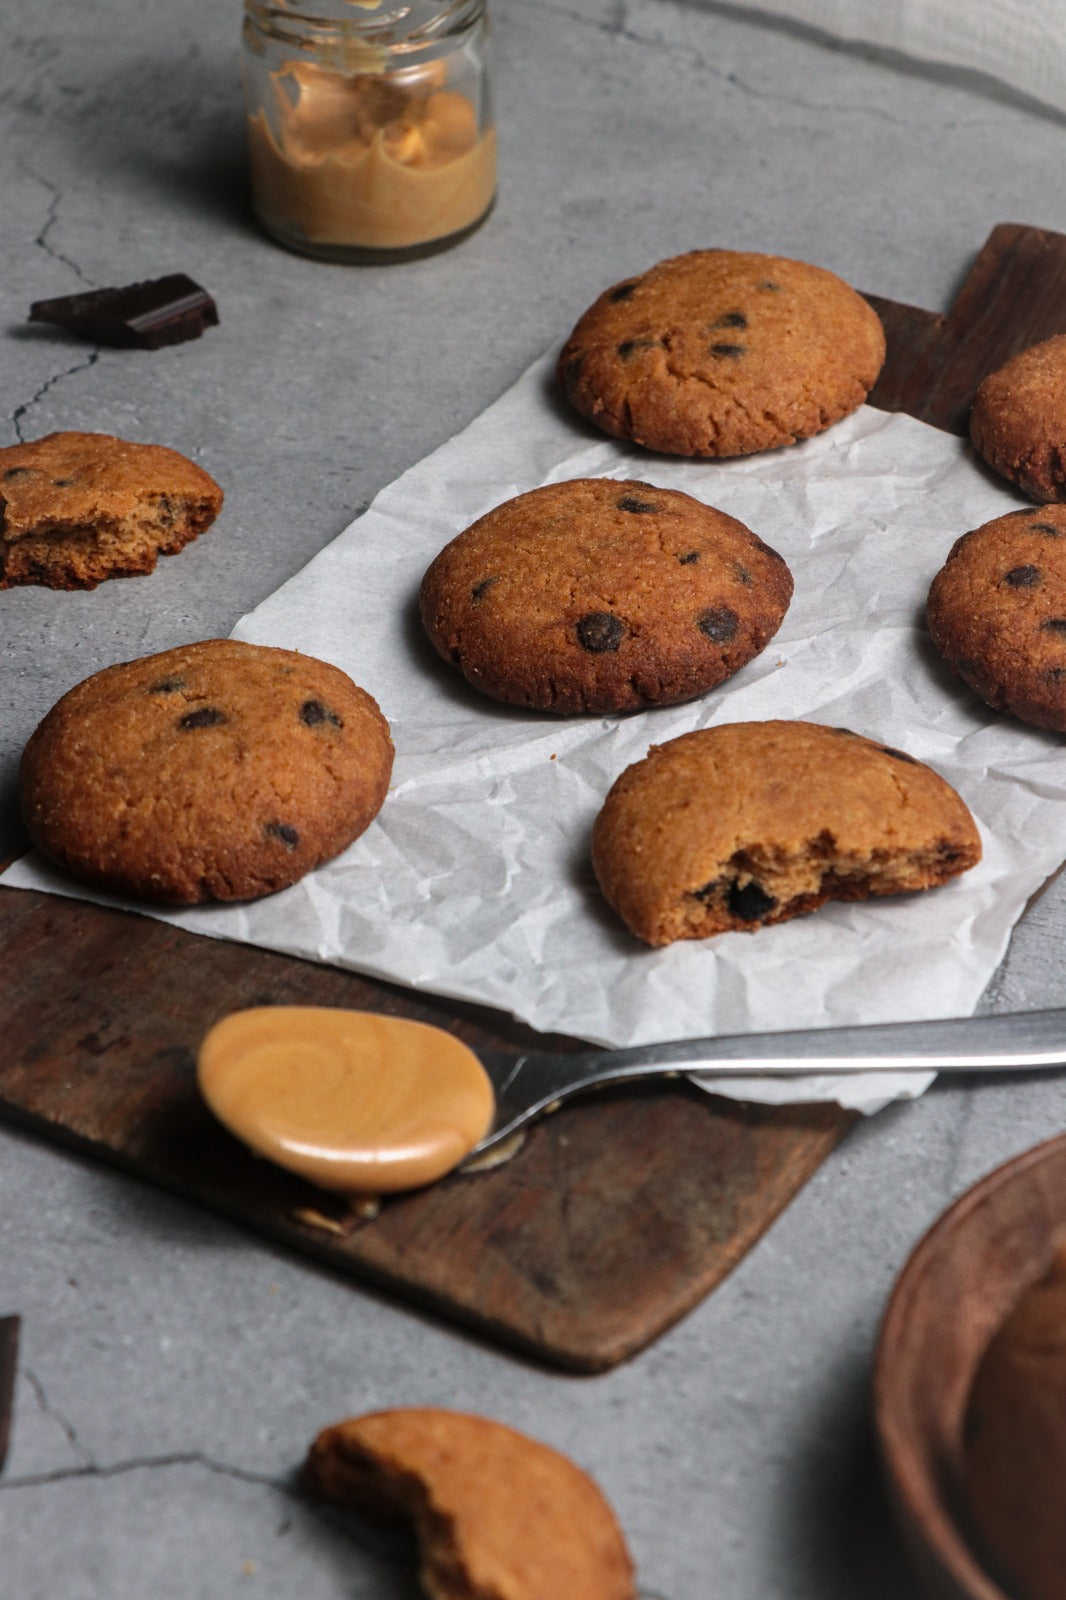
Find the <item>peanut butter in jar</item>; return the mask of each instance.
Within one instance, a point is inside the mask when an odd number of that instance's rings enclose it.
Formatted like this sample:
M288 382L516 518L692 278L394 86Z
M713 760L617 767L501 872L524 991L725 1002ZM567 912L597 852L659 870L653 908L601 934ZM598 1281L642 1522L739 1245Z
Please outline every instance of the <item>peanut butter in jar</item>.
M283 244L307 254L336 261L398 260L455 243L486 216L496 191L496 155L489 89L485 0L407 0L305 0L315 14L304 12L300 0L246 0L243 57L253 203L264 228Z

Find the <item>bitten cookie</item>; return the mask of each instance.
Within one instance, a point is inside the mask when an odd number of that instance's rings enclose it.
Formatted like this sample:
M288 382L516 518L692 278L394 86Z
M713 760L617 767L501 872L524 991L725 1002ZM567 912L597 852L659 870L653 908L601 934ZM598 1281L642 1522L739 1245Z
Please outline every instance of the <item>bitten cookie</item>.
M1066 500L1066 334L1053 337L1026 349L983 380L977 389L971 414L970 431L974 447L993 470L1018 485L1029 498L1040 503Z
M579 320L559 357L558 374L565 393L577 411L604 431L657 451L693 456L729 457L780 447L816 434L863 403L885 360L885 336L878 315L860 295L828 270L775 256L705 249L662 261L643 274L610 287Z
M308 1455L303 1481L313 1491L376 1516L412 1518L420 1545L420 1579L431 1600L634 1600L632 1561L610 1507L595 1483L562 1454L498 1422L464 1413L427 1408L385 1411L342 1422L320 1432Z
M0 450L0 589L28 583L60 589L91 589L106 578L152 572L159 554L175 554L212 524L223 503L222 490L206 472L178 452L162 446L132 443L101 433L60 432Z
M934 887L980 860L981 842L969 810L952 788L931 769L904 753L847 731L806 722L767 721L730 724L686 734L652 750L616 780L593 826L592 862L606 898L635 935L654 947L733 930L751 930L814 910L827 899L853 900Z
M541 488L511 499L481 518L444 548L425 574L419 599L423 623L438 652L478 688L499 701L558 713L611 712L684 701L712 689L760 652L778 629L792 596L792 577L783 559L738 521L690 496L637 481L579 479Z
M108 668L72 688L48 713L25 747L20 774L23 814L33 843L70 874L96 887L155 902L185 904L258 898L287 886L352 843L376 815L387 792L393 757L388 725L371 697L333 665L297 653L226 640L207 640Z
M991 1342L979 1366L968 1405L964 1430L966 1495L975 1532L1018 1600L1062 1600L1066 1558L1066 1285L1066 1244L1060 1244L1047 1275L1027 1290Z
M934 643L960 677L990 705L1034 725L1066 731L1066 505L1006 514L960 537L931 585L926 614Z

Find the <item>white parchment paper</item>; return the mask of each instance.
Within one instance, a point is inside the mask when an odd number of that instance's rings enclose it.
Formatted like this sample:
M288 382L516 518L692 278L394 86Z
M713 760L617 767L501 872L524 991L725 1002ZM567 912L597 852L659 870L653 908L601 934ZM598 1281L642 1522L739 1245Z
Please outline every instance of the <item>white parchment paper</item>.
M327 657L375 695L391 723L397 753L392 789L378 820L342 857L281 894L251 904L163 914L186 928L348 967L427 991L496 1005L537 1027L615 1046L673 1038L970 1014L1003 954L1013 925L1030 895L1066 856L1066 761L1061 738L989 712L944 666L924 630L924 597L957 535L1023 502L979 467L965 442L905 417L864 408L819 437L786 450L719 463L664 458L594 436L556 404L547 356L462 433L403 475L307 567L237 625L235 636ZM473 519L515 492L574 476L633 477L688 492L739 518L788 560L796 593L780 632L761 656L704 700L625 716L561 719L500 706L471 690L423 639L414 606L422 573L439 548ZM860 904L837 904L780 926L650 951L632 938L603 903L588 864L590 826L614 777L653 743L724 721L797 717L849 727L926 760L958 789L979 822L985 854L980 866L937 891ZM834 1098L866 1110L925 1088L930 1076L875 1073L766 1080L717 1073L707 1086L746 1098ZM7 885L81 892L32 856L7 871Z

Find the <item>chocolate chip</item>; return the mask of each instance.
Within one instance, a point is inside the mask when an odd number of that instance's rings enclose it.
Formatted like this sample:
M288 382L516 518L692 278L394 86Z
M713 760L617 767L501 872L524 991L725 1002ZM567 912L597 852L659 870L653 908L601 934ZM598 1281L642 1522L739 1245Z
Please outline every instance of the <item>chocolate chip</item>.
M338 728L343 727L343 722L339 715L326 706L320 700L311 699L304 702L300 709L300 718L309 727L314 727L326 723Z
M1066 618L1053 618L1047 620L1041 624L1041 631L1048 631L1061 634L1066 634Z
M748 322L746 315L741 311L729 311L708 325L710 330L729 327L736 328L747 328Z
M17 466L5 470L3 476L5 480L11 479L24 476L34 475L36 470L30 467L22 466Z
M637 286L636 281L621 283L610 292L610 302L615 303L625 301L631 298Z
M593 612L582 617L576 625L577 639L582 648L591 653L612 653L617 651L625 631L622 622L612 614L604 612Z
M752 879L742 887L734 881L728 892L728 907L733 916L744 922L755 922L760 920L775 908L778 902L775 897L768 893L756 880Z
M726 889L729 884L729 880L725 878L717 878L708 882L699 888L688 892L695 898L704 902L716 898L720 892Z
M708 608L701 612L695 621L699 629L712 643L723 644L729 643L735 637L739 623L738 615L728 606L717 606Z
M715 343L710 346L710 353L716 357L720 358L739 359L747 353L747 346L731 343Z
M630 495L624 495L616 502L617 508L625 512L633 514L646 514L658 512L662 507L656 502L643 500L638 497Z
M784 558L780 553L753 534L752 539L754 546L767 556L779 562L784 563Z
M562 372L563 381L566 386L571 386L577 383L584 361L584 351L567 360L563 367Z
M216 708L210 707L204 707L188 713L179 720L178 727L183 730L192 730L215 726L226 723L228 719L224 712Z
M1056 538L1061 536L1062 530L1058 527L1052 524L1041 522L1029 523L1029 531L1035 531ZM1028 514L1023 512L1021 515Z
M756 288L761 291L775 293L780 291L780 285L772 280L764 280L756 284Z
M1036 586L1040 581L1040 571L1035 565L1027 564L1010 569L1004 576L1004 582L1013 588L1028 588Z
M186 687L185 680L179 676L172 676L157 681L148 687L147 693L152 694L167 694L177 692Z
M701 552L693 550L677 556L679 564L686 565L693 564L699 561Z
M751 574L740 562L734 562L733 567L734 575L741 584L746 585L750 585L751 581Z
M617 347L617 354L624 360L628 360L633 353L639 350L657 347L659 341L654 339L631 339L622 342Z
M884 753L899 760L912 764L920 764L915 758L906 753L895 748L885 745L881 745L877 747Z
M493 575L481 581L472 588L470 597L473 604L478 604L484 597L491 587L499 581L499 575Z
M1066 667L1058 666L1046 670L1043 675L1046 680L1052 682L1059 682L1066 678Z
M68 487L73 485L75 480L69 477L67 478L56 478L52 480L52 486L57 487Z
M165 529L173 526L175 519L175 512L173 502L170 496L163 494L156 501L158 520Z
M296 848L300 841L300 837L297 829L290 825L277 822L272 822L265 825L264 832L269 836L276 838L290 850Z

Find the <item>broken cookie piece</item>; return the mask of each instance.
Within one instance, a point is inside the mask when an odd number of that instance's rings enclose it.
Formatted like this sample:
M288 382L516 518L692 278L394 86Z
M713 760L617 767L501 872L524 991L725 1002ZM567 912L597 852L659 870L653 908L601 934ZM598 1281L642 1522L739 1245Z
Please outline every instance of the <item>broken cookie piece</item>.
M564 1455L502 1424L483 1417L433 1408L384 1410L323 1429L313 1443L304 1470L304 1484L314 1492L378 1518L411 1520L418 1538L421 1583L432 1600L634 1600L632 1561L612 1510L594 1482Z
M981 858L980 837L966 805L945 780L908 754L845 730L804 722L768 721L729 724L688 734L656 747L621 774L609 793L592 831L592 862L606 898L635 936L654 946L769 925L813 910L829 899L854 900L931 888L970 868Z
M174 554L209 527L222 507L223 491L204 470L176 451L163 446L132 443L104 433L60 432L0 450L0 589L33 583L57 589L91 589L107 578L152 572L160 554Z

